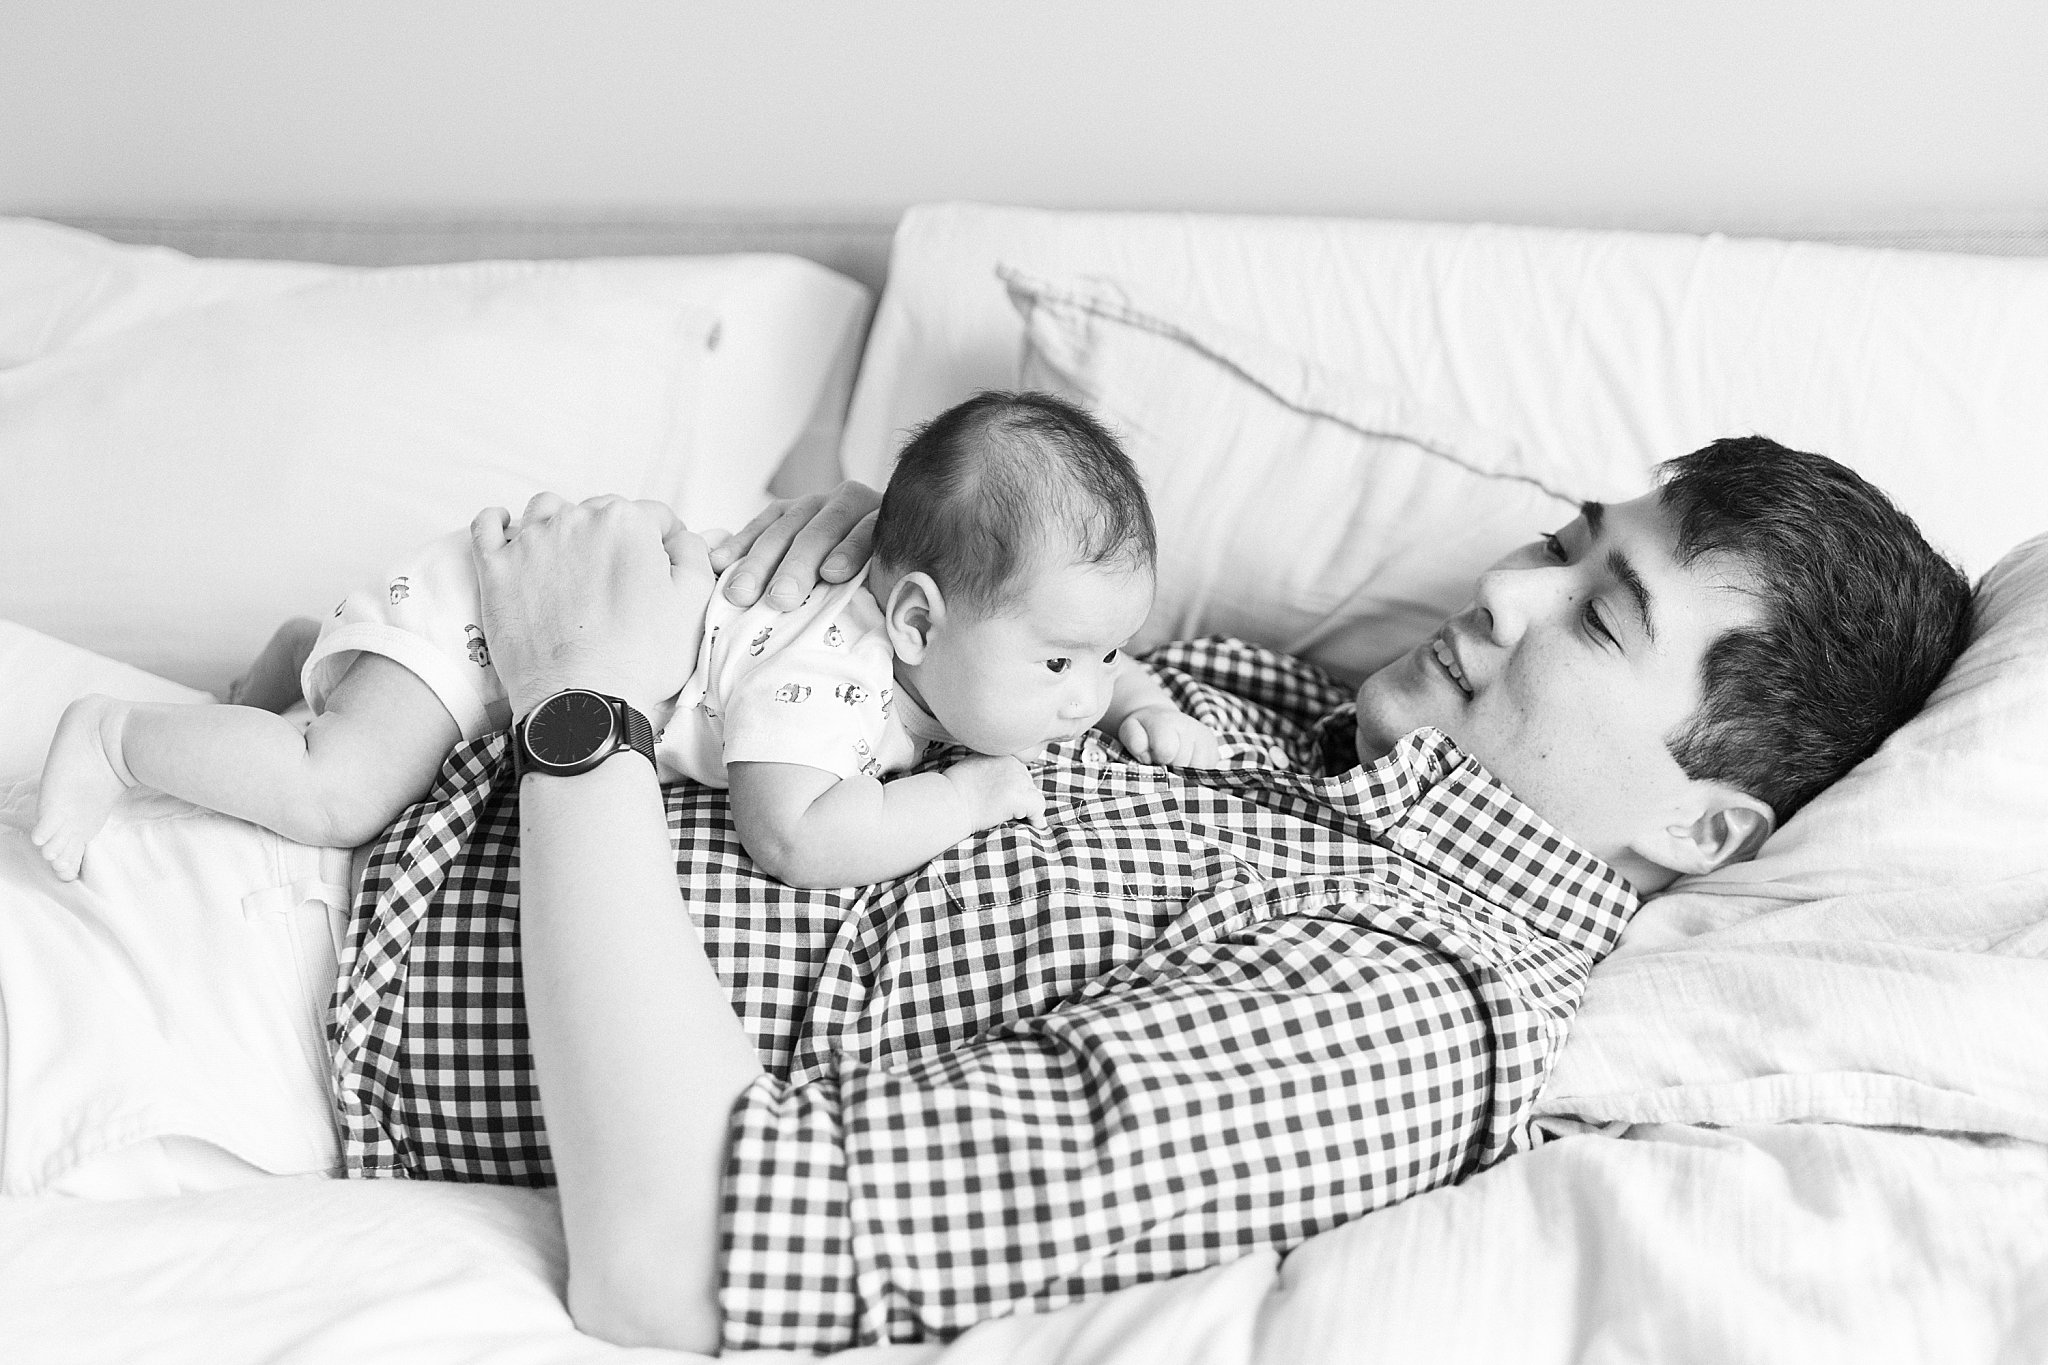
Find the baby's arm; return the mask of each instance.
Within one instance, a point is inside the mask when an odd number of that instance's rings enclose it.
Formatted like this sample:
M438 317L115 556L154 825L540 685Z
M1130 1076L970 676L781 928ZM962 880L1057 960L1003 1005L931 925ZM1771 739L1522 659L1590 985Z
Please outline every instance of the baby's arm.
M1019 818L1043 825L1043 796L1024 765L1015 758L976 755L942 771L914 774L885 783L859 774L840 779L826 770L788 763L738 762L728 767L733 816L740 840L756 863L779 880L798 887L862 886L908 874L975 832Z
M1110 707L1095 727L1115 735L1136 760L1168 766L1213 767L1221 763L1220 742L1213 729L1182 711L1155 677L1128 655L1120 656Z

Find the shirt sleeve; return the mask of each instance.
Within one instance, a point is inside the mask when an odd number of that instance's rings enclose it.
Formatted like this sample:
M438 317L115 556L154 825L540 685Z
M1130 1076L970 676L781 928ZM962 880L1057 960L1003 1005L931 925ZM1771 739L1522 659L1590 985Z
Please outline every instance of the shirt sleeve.
M1147 954L1053 1011L1000 1024L966 1047L913 1062L842 1067L798 1085L762 1078L736 1106L725 1190L726 1348L827 1349L948 1336L987 1316L1048 1309L1114 1289L1230 1261L1261 1245L1285 1249L1358 1213L1455 1178L1467 1167L1485 1124L1489 1047L1486 1014L1453 958L1363 924L1324 916L1347 894L1324 883L1289 897L1262 892L1239 933Z

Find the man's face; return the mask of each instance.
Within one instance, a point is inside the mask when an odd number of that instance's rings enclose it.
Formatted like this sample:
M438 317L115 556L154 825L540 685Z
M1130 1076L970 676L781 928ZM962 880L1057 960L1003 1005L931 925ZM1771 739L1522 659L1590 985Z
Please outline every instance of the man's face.
M1655 493L1617 505L1589 504L1565 527L1506 556L1478 579L1474 601L1430 640L1366 679L1358 694L1360 760L1378 759L1403 735L1423 725L1438 728L1553 825L1648 890L1670 879L1655 872L1675 864L1662 839L1680 822L1695 820L1704 785L1688 780L1666 749L1666 739L1693 715L1702 699L1701 668L1706 650L1724 631L1757 622L1761 609L1729 564L1704 560L1682 569L1674 559L1675 530Z

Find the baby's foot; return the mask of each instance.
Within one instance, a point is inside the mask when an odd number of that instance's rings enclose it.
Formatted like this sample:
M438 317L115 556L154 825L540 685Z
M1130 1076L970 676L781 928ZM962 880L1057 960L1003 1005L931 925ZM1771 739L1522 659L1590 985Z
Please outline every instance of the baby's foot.
M63 714L49 750L40 785L37 818L30 837L62 881L77 879L86 847L102 826L123 789L134 784L121 754L121 733L131 704L108 696L90 695L72 702Z

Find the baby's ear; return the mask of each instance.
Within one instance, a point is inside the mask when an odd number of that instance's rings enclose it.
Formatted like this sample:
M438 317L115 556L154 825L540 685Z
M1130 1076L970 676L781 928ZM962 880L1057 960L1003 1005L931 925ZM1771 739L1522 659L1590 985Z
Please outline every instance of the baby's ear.
M943 622L945 609L943 597L934 580L922 571L903 574L891 585L884 607L885 624L895 656L908 664L920 663L929 647L931 632Z

